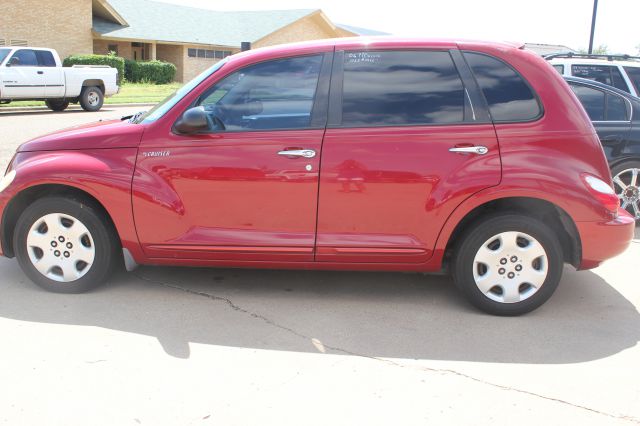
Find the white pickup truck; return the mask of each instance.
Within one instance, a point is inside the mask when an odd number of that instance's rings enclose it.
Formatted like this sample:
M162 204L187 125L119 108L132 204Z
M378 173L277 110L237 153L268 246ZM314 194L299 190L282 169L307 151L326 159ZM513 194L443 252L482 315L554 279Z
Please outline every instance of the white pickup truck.
M56 51L52 49L24 47L0 47L0 103L8 103L19 100L43 100L50 109L56 111L63 111L71 103L79 103L85 111L97 111L102 107L105 96L113 95L119 91L117 69L108 66L76 65L72 67L62 67L60 59Z

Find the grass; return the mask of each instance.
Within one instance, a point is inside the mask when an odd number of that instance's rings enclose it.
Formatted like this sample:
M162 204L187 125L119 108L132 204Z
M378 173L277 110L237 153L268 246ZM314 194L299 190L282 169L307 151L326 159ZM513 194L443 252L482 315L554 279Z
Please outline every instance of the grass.
M169 84L158 85L150 83L124 83L121 87L119 93L105 99L105 105L110 104L145 103L156 103L162 100L167 96L182 86L181 83L174 82ZM44 106L46 104L42 101L18 101L8 104L1 104L0 107Z

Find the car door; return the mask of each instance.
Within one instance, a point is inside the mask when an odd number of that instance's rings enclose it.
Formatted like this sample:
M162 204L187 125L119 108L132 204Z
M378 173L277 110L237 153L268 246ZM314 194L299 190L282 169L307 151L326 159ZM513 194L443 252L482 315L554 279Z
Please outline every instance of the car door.
M64 73L62 67L56 67L56 63L52 52L47 50L35 50L38 61L39 71L42 81L45 86L45 97L50 98L61 98L65 96Z
M192 106L204 107L210 122L209 131L188 135L173 132L164 138L149 137L142 140L133 185L134 194L133 209L138 235L146 254L153 258L173 258L215 260L313 261L316 224L319 165L325 127L332 53L276 59L248 66L226 76L205 91Z
M570 86L582 104L593 123L608 160L619 157L624 149L627 138L631 129L631 104L623 97L610 91L574 82L570 82Z
M378 50L372 49L336 52L332 80L329 122L324 141L320 182L316 260L321 262L422 263L430 257L442 225L454 208L473 193L499 183L501 174L499 149L496 134L478 88L458 50Z
M6 62L3 71L3 85L4 85L3 98L16 99L25 98L27 99L44 97L45 87L40 70L35 52L31 49L20 49L15 51L11 57Z

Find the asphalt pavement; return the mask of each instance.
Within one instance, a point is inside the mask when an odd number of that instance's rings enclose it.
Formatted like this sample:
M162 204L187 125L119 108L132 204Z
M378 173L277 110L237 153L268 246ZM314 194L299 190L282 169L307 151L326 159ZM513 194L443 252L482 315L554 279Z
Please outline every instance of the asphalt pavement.
M250 425L305 425L542 424L640 424L640 268L640 240L636 240L625 253L594 270L578 272L567 266L557 293L540 310L518 318L497 318L477 312L458 294L448 277L405 273L281 271L163 267L142 267L133 273L119 272L103 287L83 295L52 294L39 289L24 276L14 259L0 259L0 425ZM0 166L3 170L17 146L32 137L64 127L136 113L140 108L104 107L101 112L0 112Z

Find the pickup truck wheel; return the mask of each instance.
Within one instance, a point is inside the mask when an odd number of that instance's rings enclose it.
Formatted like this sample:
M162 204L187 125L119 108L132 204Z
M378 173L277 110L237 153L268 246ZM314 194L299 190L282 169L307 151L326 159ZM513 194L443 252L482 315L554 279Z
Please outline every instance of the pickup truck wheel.
M92 289L107 279L118 257L116 249L118 245L115 237L115 233L102 213L91 205L80 200L62 197L50 196L38 200L26 208L19 218L14 235L14 251L21 267L27 276L38 285L47 290L60 293L79 293Z
M520 315L536 309L549 299L558 286L562 274L563 262L563 254L561 246L554 232L542 222L533 218L513 213L502 213L486 217L475 224L461 239L454 254L452 272L455 283L473 305L490 314L506 316Z
M54 111L63 111L68 107L69 103L69 101L63 100L45 100L45 103L48 108Z
M93 86L87 86L82 89L79 100L82 108L86 111L94 112L100 110L103 104L104 100L104 95L100 88Z

